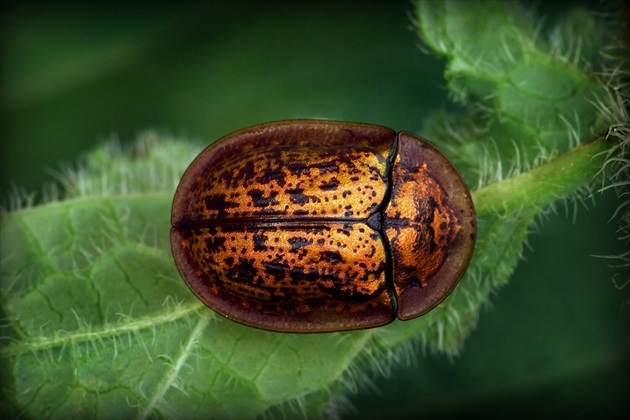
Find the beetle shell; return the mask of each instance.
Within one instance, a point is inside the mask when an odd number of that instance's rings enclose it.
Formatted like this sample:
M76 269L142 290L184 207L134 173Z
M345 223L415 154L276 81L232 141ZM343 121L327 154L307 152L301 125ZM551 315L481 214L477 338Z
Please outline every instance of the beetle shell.
M455 287L470 261L476 236L476 219L470 193L457 171L444 155L430 143L414 135L374 125L316 120L298 120L263 124L233 133L205 149L190 165L177 188L172 209L171 245L176 264L188 286L209 307L235 321L263 329L287 332L321 332L360 329L387 324L397 318L406 320L425 314L441 302Z

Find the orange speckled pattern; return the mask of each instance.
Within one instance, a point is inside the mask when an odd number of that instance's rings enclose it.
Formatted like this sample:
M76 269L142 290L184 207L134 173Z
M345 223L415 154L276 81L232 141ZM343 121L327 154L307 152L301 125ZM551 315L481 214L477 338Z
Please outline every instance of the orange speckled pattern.
M314 144L295 146L272 146L232 156L219 163L213 171L200 180L198 200L192 205L192 213L201 215L204 220L237 217L254 217L258 216L279 217L311 216L316 217L340 217L349 218L364 217L374 211L383 201L385 190L384 176L386 168L386 156L381 156L366 147L353 148L338 154Z
M385 211L384 230L389 241L393 258L393 276L396 295L400 296L404 290L414 287L427 289L432 275L441 267L448 253L451 242L460 229L458 220L446 203L446 194L429 172L426 163L417 162L414 166L406 168L402 164L399 154L394 163L392 176L393 184L391 199ZM419 306L414 302L415 308Z
M347 124L343 126L335 124L324 125L316 131L307 125L298 130L293 127L289 133L281 127L269 126L270 130L238 133L233 141L225 145L220 143L204 151L191 166L184 184L193 194L184 198L186 208L176 212L182 219L178 224L219 219L261 217L276 220L294 217L367 218L383 201L387 186L388 159L396 135L393 131L379 127Z
M386 255L380 234L363 223L347 224L324 224L292 226L251 226L197 228L192 231L187 241L193 260L205 262L201 268L207 276L217 278L217 286L228 291L236 298L249 301L272 301L285 302L289 299L300 304L308 304L311 300L338 299L343 296L343 302L362 301L371 299L385 290ZM341 264L344 269L339 271L336 267Z
M214 279L209 289L206 282L192 283L195 293L215 307L231 312L235 306L242 312L273 318L279 311L291 323L307 321L311 326L321 324L320 328L331 323L345 325L347 319L374 319L377 314L382 318L381 323L390 321L395 316L385 281L387 266L382 236L364 223L319 223L311 225L305 224L276 226L268 225L245 225L196 228L185 233L183 243L191 262L200 268L199 278Z
M428 143L414 136L373 125L311 120L272 123L249 128L228 136L202 152L188 168L177 190L173 204L171 241L175 262L191 290L211 308L233 320L258 328L289 332L323 332L366 328L390 323L396 316L406 320L426 312L439 303L456 285L472 253L476 223L469 194L458 174L443 155ZM449 193L456 191L458 200L450 200Z
M472 256L476 237L476 218L469 190L451 163L435 146L416 136L403 132L398 134L398 150L392 170L392 183L391 198L386 210L383 225L391 246L394 287L398 308L397 317L403 320L411 319L426 314L450 294L465 271Z

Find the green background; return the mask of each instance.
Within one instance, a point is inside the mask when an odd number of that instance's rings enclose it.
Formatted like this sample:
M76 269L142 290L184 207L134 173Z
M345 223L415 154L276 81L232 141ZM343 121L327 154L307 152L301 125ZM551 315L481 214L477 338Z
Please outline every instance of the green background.
M451 107L442 78L444 62L420 51L410 16L413 7L409 1L178 2L94 3L10 2L1 6L1 99L0 184L4 197L14 184L34 192L66 163L71 163L92 147L114 137L127 144L145 129L155 129L206 144L232 131L253 124L286 118L330 118L374 123L420 133L424 118L433 110ZM479 326L466 343L462 355L449 360L443 355L425 354L422 348L407 349L413 362L396 366L387 378L373 373L374 388L364 384L350 399L356 411L344 411L344 418L381 418L396 414L400 418L461 416L473 413L547 417L572 414L576 417L615 415L630 409L630 348L628 290L618 291L611 280L615 273L621 282L628 276L609 262L592 256L623 253L625 245L615 239L616 222L607 222L617 204L610 193L584 205L563 207L539 219L511 283L498 292L481 316ZM539 4L538 13L554 16L575 5L574 1Z

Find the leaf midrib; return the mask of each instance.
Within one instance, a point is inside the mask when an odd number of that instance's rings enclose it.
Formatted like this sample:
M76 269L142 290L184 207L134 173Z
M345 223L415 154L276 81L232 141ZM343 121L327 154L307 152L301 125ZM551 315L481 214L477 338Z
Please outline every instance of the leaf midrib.
M54 337L33 337L16 341L4 346L0 350L0 357L13 357L28 352L36 352L65 346L69 343L75 344L100 340L152 328L161 325L177 321L205 307L200 301L191 301L190 303L178 304L174 309L160 315L151 315L140 317L131 317L126 321L117 322L115 325L109 324L104 324L102 328L93 329L90 327L80 330L69 332L57 332Z

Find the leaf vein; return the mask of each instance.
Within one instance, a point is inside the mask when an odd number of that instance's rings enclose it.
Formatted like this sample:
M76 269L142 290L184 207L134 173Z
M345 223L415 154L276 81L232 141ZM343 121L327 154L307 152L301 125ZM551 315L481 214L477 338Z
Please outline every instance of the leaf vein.
M206 315L207 316L200 316L198 321L175 363L170 365L171 368L165 373L163 380L159 383L155 393L141 413L138 418L146 418L150 416L153 411L157 408L168 389L172 387L176 380L180 371L193 351L199 337L208 325L211 317Z
M57 333L52 337L34 337L4 346L0 350L0 356L5 357L17 356L26 352L36 352L65 346L69 343L75 344L124 335L148 328L152 328L156 326L176 321L193 313L205 306L200 302L194 302L184 305L180 305L175 309L161 315L138 318L134 318L130 321L126 322L122 322L117 325L105 325L99 329L92 329L91 325L80 331L67 332L63 331Z

